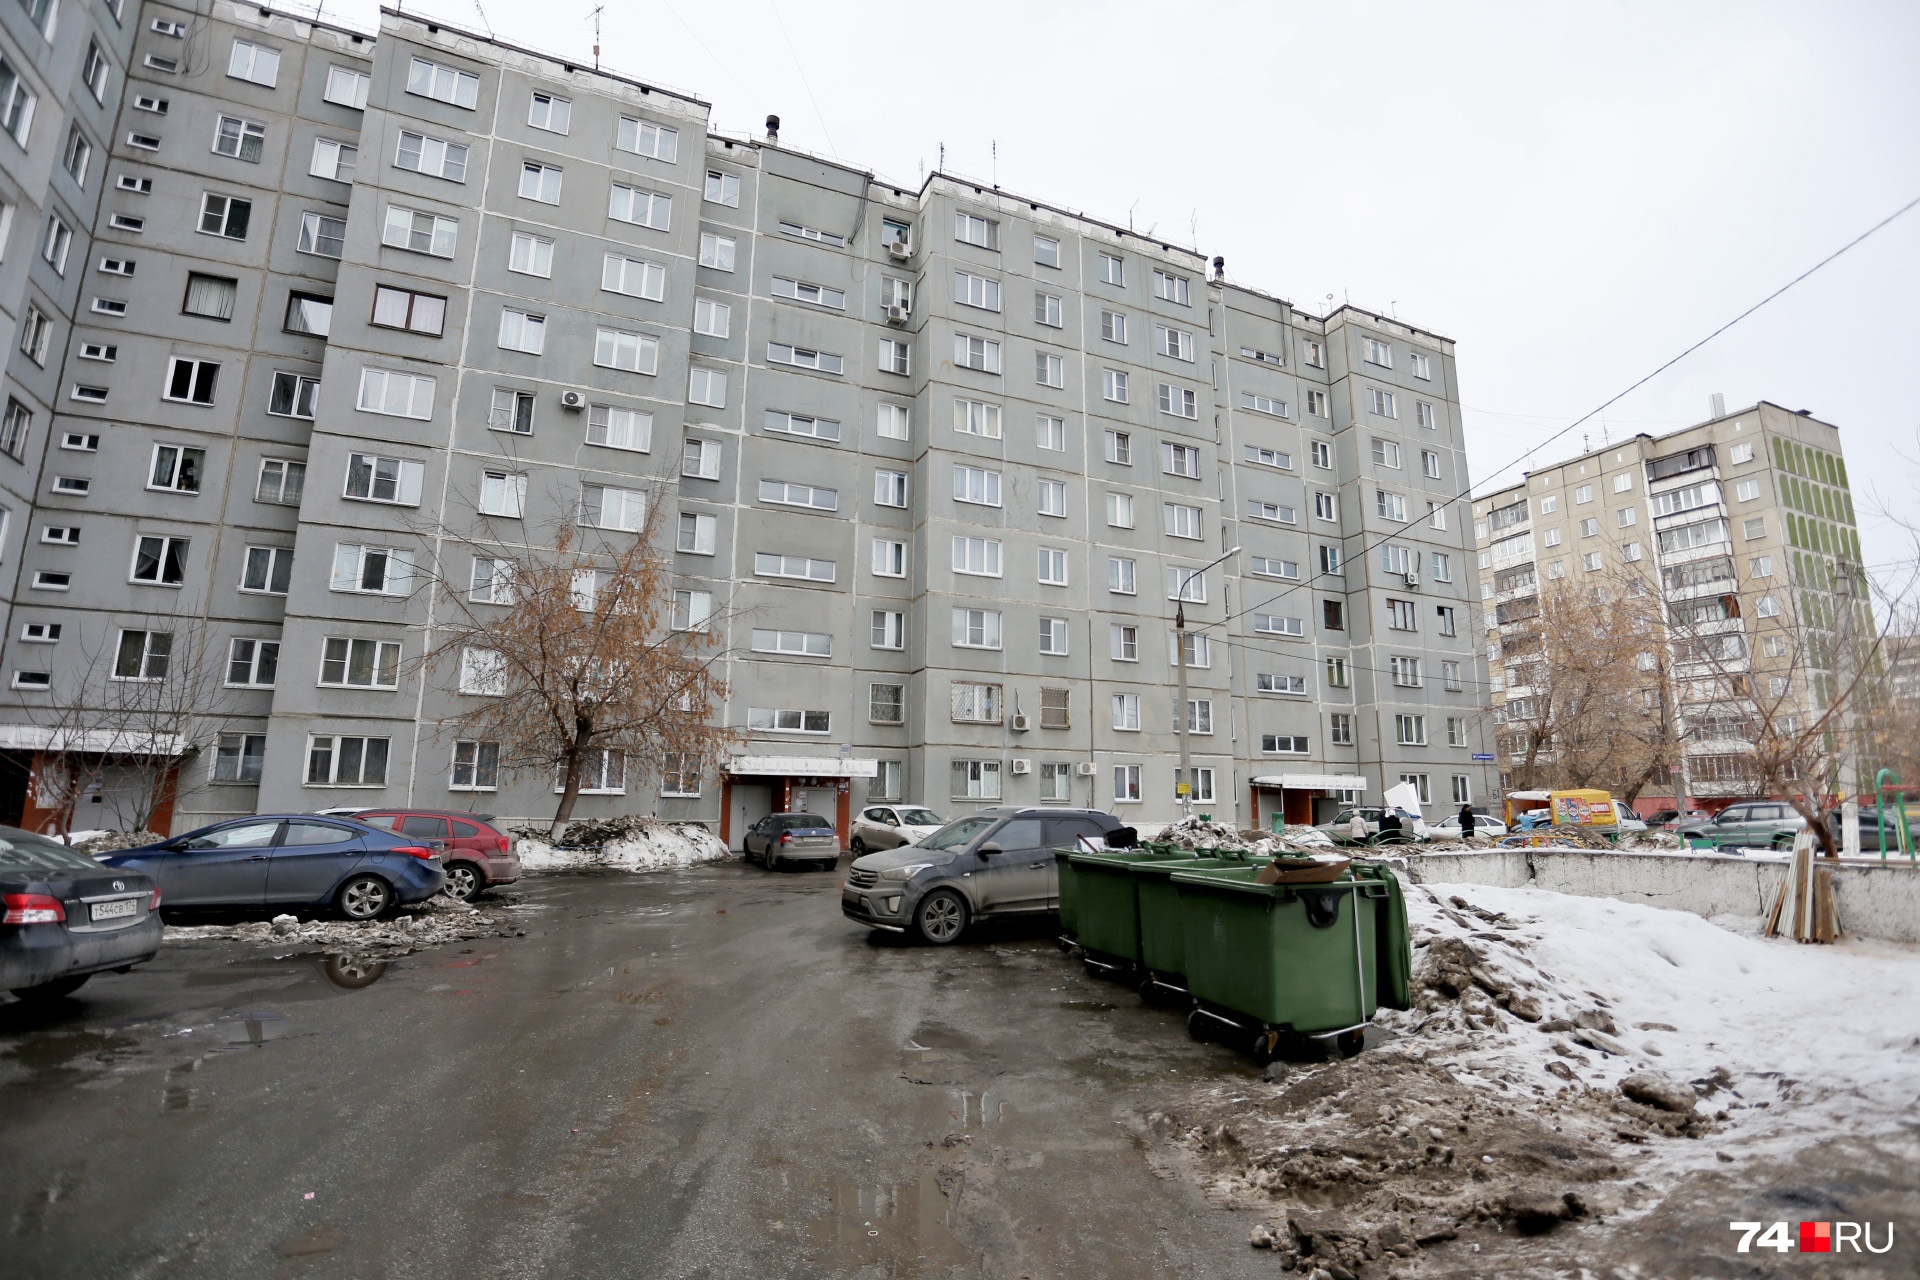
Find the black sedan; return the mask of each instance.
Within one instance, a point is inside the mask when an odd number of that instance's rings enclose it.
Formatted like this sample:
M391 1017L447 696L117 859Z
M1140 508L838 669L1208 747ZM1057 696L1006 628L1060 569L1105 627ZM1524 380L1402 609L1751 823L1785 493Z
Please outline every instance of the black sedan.
M96 860L45 837L8 827L0 827L0 902L4 902L4 916L0 918L0 985L25 1001L68 996L100 970L124 970L153 958L161 946L160 891L151 877L140 872L100 866Z
M351 818L310 814L259 815L217 824L156 844L113 854L103 859L107 866L145 872L157 880L170 908L196 907L331 906L351 920L374 919L397 904L423 901L441 890L445 877L438 849Z

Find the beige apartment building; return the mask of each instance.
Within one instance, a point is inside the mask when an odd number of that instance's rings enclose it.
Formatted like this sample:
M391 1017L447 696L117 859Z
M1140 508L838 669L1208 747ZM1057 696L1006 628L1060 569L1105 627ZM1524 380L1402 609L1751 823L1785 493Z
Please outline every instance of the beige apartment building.
M1753 699L1779 700L1789 725L1797 715L1816 715L1832 696L1832 651L1838 619L1833 568L1836 559L1860 562L1855 516L1837 427L1764 401L1734 413L1715 415L1706 422L1658 437L1640 434L1531 473L1473 504L1496 753L1504 782L1534 716L1542 663L1553 659L1536 645L1532 627L1542 592L1561 582L1602 592L1660 592L1671 671L1671 705L1684 737L1684 782L1689 802L1711 809L1757 790L1752 758ZM1642 810L1671 806L1675 789L1662 779L1641 794ZM1649 613L1622 599L1622 617ZM1870 629L1870 614L1855 620Z

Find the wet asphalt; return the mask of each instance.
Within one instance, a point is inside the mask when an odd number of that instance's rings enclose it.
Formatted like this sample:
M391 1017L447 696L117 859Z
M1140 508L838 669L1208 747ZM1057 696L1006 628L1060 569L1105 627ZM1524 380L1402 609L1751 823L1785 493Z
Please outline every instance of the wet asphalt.
M377 964L223 943L173 944L133 975L101 977L46 1013L0 1002L0 1270L11 1277L1027 1277L1268 1276L1275 1264L1246 1246L1251 1217L1211 1207L1181 1179L1158 1175L1129 1118L1195 1078L1252 1082L1257 1073L1222 1048L1190 1041L1179 1018L1082 974L1035 924L933 950L868 933L839 915L839 873L777 873L731 863L673 873L544 876L505 892L527 936L476 940Z

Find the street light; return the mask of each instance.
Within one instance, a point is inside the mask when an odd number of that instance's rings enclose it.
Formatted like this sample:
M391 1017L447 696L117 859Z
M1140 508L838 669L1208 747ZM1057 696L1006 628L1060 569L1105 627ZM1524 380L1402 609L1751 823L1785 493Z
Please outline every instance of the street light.
M1175 639L1178 676L1177 727L1179 746L1179 770L1176 781L1176 794L1183 807L1183 816L1190 817L1192 810L1192 771L1190 765L1188 734L1189 710L1185 637L1184 596L1188 584L1211 568L1236 555L1242 548L1236 545L1209 563L1187 573L1178 580L1176 595Z

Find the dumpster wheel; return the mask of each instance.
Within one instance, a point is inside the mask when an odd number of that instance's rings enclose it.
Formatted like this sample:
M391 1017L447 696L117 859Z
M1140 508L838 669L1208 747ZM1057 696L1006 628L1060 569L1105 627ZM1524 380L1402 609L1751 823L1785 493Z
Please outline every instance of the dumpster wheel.
M1254 1065L1263 1068L1273 1062L1277 1056L1282 1033L1278 1031L1262 1029L1253 1034L1249 1047L1249 1053Z

